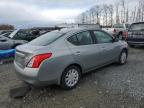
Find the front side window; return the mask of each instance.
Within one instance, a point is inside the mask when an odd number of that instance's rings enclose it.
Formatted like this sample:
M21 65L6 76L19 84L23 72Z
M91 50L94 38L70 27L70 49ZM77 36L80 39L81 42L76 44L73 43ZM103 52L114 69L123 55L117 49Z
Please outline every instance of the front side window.
M111 36L104 32L100 31L94 31L95 37L96 35L97 43L109 43L113 41L111 40L113 40Z

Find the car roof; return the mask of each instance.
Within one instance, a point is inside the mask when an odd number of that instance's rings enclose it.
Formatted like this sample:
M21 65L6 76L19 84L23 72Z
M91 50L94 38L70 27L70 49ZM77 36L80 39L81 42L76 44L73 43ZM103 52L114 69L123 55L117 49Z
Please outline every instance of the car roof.
M72 32L70 33L76 32L88 30L100 30L102 29L94 28L84 28L78 27L76 28L66 28L59 30L59 31L63 33Z
M112 36L111 34L99 28L86 28L82 27L79 27L75 28L64 28L60 30L55 30L51 32L57 31L61 33L62 34L64 35L62 36L67 35L73 34L84 31L88 31L93 30L106 32L108 34Z

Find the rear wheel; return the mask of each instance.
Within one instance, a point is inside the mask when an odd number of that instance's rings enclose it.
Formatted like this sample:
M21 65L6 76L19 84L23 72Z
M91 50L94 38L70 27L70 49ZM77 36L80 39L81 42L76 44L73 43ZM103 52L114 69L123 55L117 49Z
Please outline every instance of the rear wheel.
M127 50L123 50L120 55L119 58L119 64L123 65L124 64L127 62L127 57L128 55Z
M61 80L61 87L64 89L69 90L74 88L74 86L75 88L78 83L80 79L81 75L79 67L75 66L71 66L67 68L66 68L62 75Z

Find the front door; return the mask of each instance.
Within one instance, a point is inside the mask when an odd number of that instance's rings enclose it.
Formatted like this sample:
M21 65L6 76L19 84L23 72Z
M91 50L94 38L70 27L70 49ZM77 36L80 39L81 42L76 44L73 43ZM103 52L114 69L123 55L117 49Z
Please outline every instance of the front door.
M100 56L101 60L100 58L100 64L104 64L112 61L117 57L117 51L118 53L117 49L118 50L116 46L116 42L113 42L113 40L112 36L111 36L105 32L103 31L94 31L94 34L96 38L97 42L97 46L95 47L99 47L100 52Z

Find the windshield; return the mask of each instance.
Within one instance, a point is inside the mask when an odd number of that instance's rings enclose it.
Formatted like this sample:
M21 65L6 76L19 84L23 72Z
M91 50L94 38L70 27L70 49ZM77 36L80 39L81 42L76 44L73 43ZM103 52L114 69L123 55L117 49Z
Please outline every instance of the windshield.
M112 28L124 28L123 24L116 24L112 26L114 27Z
M45 34L35 39L28 44L39 46L44 46L49 44L57 39L64 34L63 32L56 30L57 31L53 31Z
M7 37L12 38L13 38L13 37L18 31L19 30L15 30Z
M4 33L3 36L7 37L12 33Z
M144 24L135 24L131 25L131 30L137 30L135 31L140 30L144 30Z
M14 39L15 40L25 40L29 42L30 41L36 38L37 36L38 35L34 35L27 30L23 29L19 30L17 30L11 33L9 37L10 38Z

